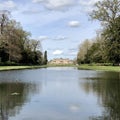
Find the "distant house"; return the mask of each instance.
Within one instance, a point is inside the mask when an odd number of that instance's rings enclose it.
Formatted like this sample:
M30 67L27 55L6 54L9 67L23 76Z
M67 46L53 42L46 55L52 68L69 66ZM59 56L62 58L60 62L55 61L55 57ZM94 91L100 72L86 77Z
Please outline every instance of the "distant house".
M49 64L58 65L64 65L73 64L73 61L69 59L57 58L58 59L54 59L50 61L49 60Z

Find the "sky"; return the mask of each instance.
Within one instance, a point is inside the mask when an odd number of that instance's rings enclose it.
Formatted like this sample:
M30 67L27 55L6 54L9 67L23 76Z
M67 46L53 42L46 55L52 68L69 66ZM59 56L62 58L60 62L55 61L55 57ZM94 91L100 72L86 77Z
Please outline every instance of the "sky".
M94 8L94 4L99 0L0 0L0 10L9 10L11 13L12 18L21 23L23 29L31 33L33 38L41 41L42 49L43 53L46 49L48 53L48 60L50 60L54 58L67 58L74 59L76 58L80 43L86 39L91 39L95 37L96 36L96 32L100 27L100 25L98 21L91 21L89 15Z

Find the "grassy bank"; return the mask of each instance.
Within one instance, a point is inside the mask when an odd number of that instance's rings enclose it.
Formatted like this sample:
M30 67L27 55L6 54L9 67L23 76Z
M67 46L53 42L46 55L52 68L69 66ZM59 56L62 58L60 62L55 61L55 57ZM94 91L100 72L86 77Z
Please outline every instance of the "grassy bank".
M48 64L47 67L76 67L76 65L72 64Z
M28 69L34 69L41 68L45 68L47 66L45 65L41 66L0 66L0 71L14 70Z
M49 67L77 67L74 65L44 65L42 66L0 66L0 71L15 70L30 69L44 68ZM77 66L79 70L80 69L83 70L81 69L88 70L96 70L109 71L113 71L120 72L120 66L105 66L91 65L83 64L85 65L81 65Z
M93 65L89 65L83 64L85 65L80 65L79 64L78 69L91 70L96 70L109 71L113 71L120 72L120 66L101 66Z
M0 66L0 71L5 71L12 70L16 70L29 69L35 69L40 68L53 67L77 67L74 65L51 65L47 64L49 65L36 66Z

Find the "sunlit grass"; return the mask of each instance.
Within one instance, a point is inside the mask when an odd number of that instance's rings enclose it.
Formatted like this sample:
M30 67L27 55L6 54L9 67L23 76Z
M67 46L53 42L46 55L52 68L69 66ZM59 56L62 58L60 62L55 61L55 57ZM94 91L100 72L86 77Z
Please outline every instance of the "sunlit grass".
M115 71L120 72L120 66L103 66L91 65L85 64L83 65L76 66L74 65L62 65L64 66L60 65L49 65L35 66L0 66L0 71L13 70L29 69L31 69L44 68L49 67L78 67L78 69L82 69L86 70L84 69L89 70L96 70L111 71Z
M0 71L11 70L18 70L25 69L29 69L42 68L47 67L45 66L0 66Z
M120 72L120 66L102 66L92 65L94 66L90 65L84 64L86 65L79 65L78 68L79 69L94 70L98 70L109 71L115 71Z

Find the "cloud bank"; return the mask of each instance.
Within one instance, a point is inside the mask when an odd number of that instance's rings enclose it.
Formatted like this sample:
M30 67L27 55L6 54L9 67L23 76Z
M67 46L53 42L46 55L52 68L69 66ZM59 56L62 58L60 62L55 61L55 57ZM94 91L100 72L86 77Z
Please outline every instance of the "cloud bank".
M49 10L65 10L67 7L67 9L74 6L80 6L82 11L89 12L93 9L93 6L96 2L101 1L103 0L32 0L33 3L40 4L44 6L44 8L48 9Z
M79 1L77 0L33 0L33 3L40 3L38 4L42 3L44 6L46 8L50 10L62 10L66 8L67 7L75 5L76 1Z
M15 4L16 3L11 0L7 0L9 1L0 2L0 10L11 10L9 11L16 9L17 7L17 5Z

